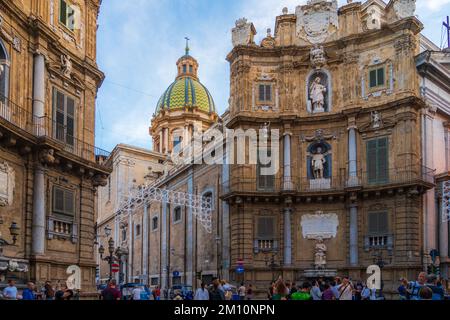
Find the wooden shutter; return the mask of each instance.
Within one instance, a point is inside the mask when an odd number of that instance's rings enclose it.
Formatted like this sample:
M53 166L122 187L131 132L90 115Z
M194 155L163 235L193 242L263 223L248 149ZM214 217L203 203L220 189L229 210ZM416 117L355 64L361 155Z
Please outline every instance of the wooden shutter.
M267 240L272 240L275 238L274 233L274 220L276 220L272 217L258 217L257 220L257 237L258 239Z
M272 99L271 85L266 85L265 88L265 101L271 101Z
M265 85L259 85L259 101L265 101Z
M383 68L379 68L377 71L377 86L384 86L385 80L385 69Z
M261 164L261 162L259 156L259 149L258 151L258 155L257 174L258 188L264 190L270 190L274 188L275 180L275 179L274 175L263 175L262 173L262 169L265 168L270 168L271 166L271 161L267 164ZM271 158L271 150L269 149L270 150L266 150L267 156Z
M386 235L388 232L388 216L387 212L372 212L370 213L369 214L369 219L368 223L369 227L369 234L372 235Z
M64 0L60 0L60 14L59 18L60 22L66 26L67 26L67 5L65 1Z
M370 88L373 88L377 86L377 71L375 70L371 70L369 73L369 84Z
M387 138L377 139L378 146L377 155L377 169L378 181L383 183L387 182L388 176L388 140Z
M377 181L377 142L376 140L372 140L367 142L367 169L368 181L369 183L373 183Z
M53 190L53 211L56 213L64 214L73 216L75 213L75 199L74 192L72 191L61 188L55 186Z
M72 98L68 97L66 97L67 104L66 113L66 143L73 146L74 144L74 137L75 131L74 133L75 127L75 102Z

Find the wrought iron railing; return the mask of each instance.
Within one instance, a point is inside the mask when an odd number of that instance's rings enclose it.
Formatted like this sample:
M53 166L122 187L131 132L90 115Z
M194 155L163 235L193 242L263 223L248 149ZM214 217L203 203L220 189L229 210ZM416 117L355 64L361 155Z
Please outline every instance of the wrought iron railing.
M25 109L9 100L4 97L0 96L0 119L5 120L20 129L37 137L45 137L60 142L64 150L89 161L95 161L100 157L107 158L110 154L109 152L94 146L68 134L67 133L67 127L56 124L56 122L48 116L38 117L29 112Z
M322 179L302 178L291 177L290 179L264 176L252 178L242 178L246 176L242 170L231 171L231 176L229 180L224 182L222 188L222 194L232 193L276 193L290 191L302 193L319 193L336 192L343 191L347 188L352 187L373 188L427 183L431 185L434 184L434 170L421 166L414 166L387 170L378 176L373 176L361 171L355 176L350 177L345 174Z

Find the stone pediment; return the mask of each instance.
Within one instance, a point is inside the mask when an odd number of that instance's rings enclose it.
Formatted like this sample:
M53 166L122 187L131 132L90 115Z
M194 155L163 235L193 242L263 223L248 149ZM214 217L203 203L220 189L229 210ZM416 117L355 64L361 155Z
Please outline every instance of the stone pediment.
M366 123L358 128L360 133L365 133L384 130L387 130L392 128L395 127L396 122L392 120L388 118L389 119L382 119L380 114L377 115L380 117L379 120L374 121L374 113L372 113L371 117L371 121Z

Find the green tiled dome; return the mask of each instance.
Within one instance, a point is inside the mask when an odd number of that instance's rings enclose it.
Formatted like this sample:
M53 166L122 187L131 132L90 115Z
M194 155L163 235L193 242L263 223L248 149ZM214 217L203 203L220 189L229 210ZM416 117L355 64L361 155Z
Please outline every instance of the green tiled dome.
M173 82L164 93L159 100L156 110L156 115L163 109L181 109L185 107L196 107L206 112L216 112L215 104L211 95L205 86L198 81L190 77L182 77Z

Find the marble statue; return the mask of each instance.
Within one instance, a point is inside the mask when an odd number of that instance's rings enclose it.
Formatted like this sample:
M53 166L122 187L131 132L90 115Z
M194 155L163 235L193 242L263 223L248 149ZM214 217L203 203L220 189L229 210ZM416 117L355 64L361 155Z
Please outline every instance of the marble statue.
M323 179L324 177L324 165L326 162L326 160L321 147L318 147L315 154L313 155L311 164L312 166L313 173L314 179Z
M373 111L371 114L372 128L376 129L381 127L382 125L382 121L381 114L378 112L377 111Z
M66 55L61 55L61 61L62 69L64 76L70 78L72 73L73 65L72 67L72 62L70 56Z
M4 71L4 66L2 65L0 65L0 77L3 73Z
M326 257L327 247L324 242L322 238L319 237L315 246L315 262L314 264L316 269L324 269L327 263L326 261Z
M310 98L312 105L312 109L313 113L323 112L326 110L324 109L325 103L325 95L327 91L327 88L323 85L321 83L321 79L320 77L316 77L312 84L310 86L309 90Z

